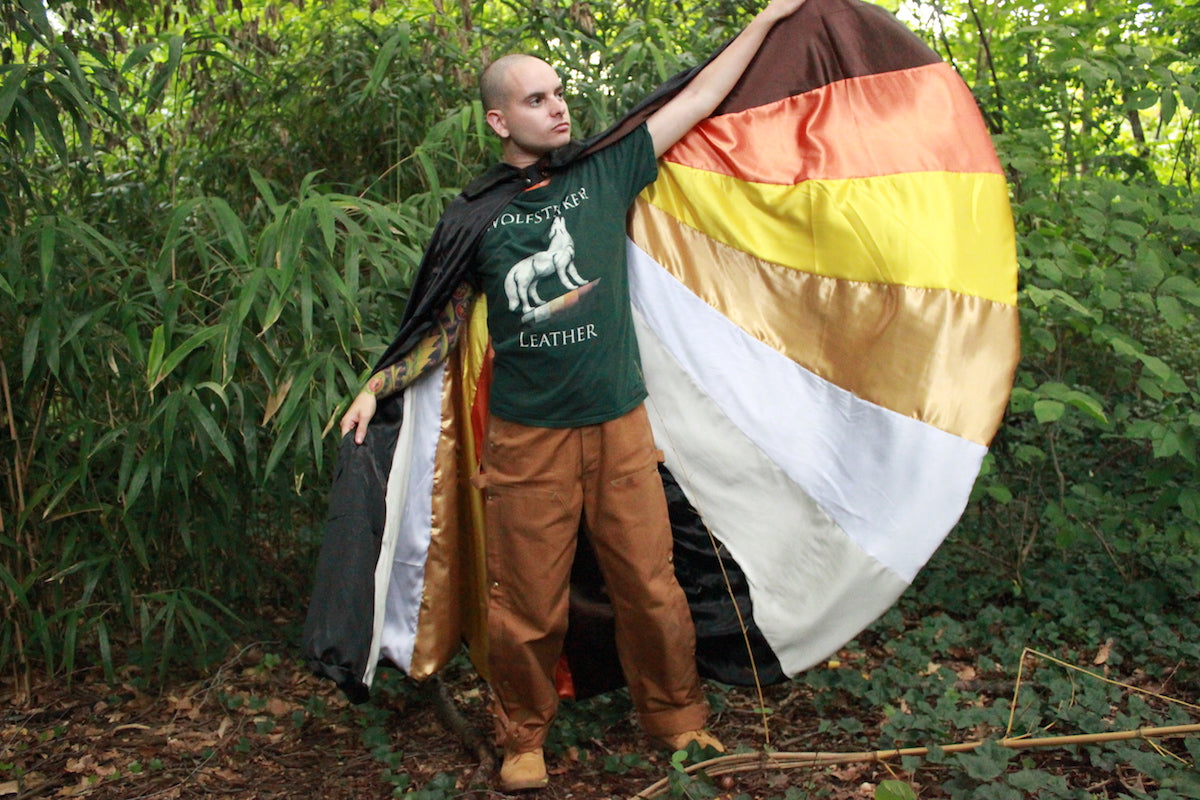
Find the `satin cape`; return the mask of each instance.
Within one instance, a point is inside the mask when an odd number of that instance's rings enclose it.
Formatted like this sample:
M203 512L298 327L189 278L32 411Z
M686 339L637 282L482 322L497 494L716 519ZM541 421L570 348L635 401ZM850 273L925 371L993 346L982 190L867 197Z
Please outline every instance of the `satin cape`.
M1005 179L972 94L952 69L884 9L854 0L811 0L772 30L742 79L717 111L663 155L657 180L636 200L627 224L631 292L656 442L666 455L663 473L675 537L677 574L693 609L701 674L730 684L779 681L825 659L891 606L958 521L1006 405L1019 354L1014 233ZM486 674L483 506L469 479L477 467L488 396L486 309L480 299L450 356L382 405L361 447L343 438L302 648L311 668L337 681L353 701L365 699L378 663L394 665L417 679L432 675L467 644L475 666ZM462 279L479 234L532 175L501 166L467 188L436 229L399 332L380 365L404 355ZM592 694L620 683L603 584L583 545L575 568L566 658L577 695ZM690 79L692 72L673 79L611 130L538 166L545 173L634 127Z

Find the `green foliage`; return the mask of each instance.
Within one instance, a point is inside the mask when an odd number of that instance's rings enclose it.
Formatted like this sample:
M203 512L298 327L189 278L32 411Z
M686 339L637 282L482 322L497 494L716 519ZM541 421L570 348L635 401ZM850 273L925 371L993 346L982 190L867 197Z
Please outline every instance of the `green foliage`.
M0 576L8 611L0 628L0 663L70 675L80 652L90 652L111 673L131 657L162 674L174 659L200 660L247 608L298 603L330 467L329 440L342 406L394 328L424 242L447 199L496 152L475 97L474 76L491 54L513 50L558 51L575 63L569 79L591 101L576 110L582 128L596 129L666 75L711 49L733 28L667 25L661 3L528 11L515 3L443 10L440 4L415 3L370 10L339 2L283 8L266 3L165 8L156 3L89 8L54 2L3 5L5 46L0 72L0 225L4 232L0 279L0 375L6 436L0 452Z
M1174 575L1183 596L1200 590L1200 475L1196 443L1200 424L1195 317L1200 300L1200 209L1194 193L1195 116L1200 107L1195 50L1186 48L1196 10L1169 3L1158 7L1106 4L994 2L953 5L907 2L901 10L938 32L933 42L975 88L1011 184L1021 269L1020 308L1023 354L1007 420L997 438L960 531L1022 581L1028 563L1055 548L1101 548L1128 583L1166 571Z
M551 728L546 744L547 752L560 756L570 748L582 749L591 741L602 740L610 729L627 724L632 710L632 703L626 690L622 689L594 696L581 701L563 702L559 708L557 724ZM638 765L638 760L620 758L605 766L614 768L610 771L623 771Z
M393 329L424 240L448 198L496 152L475 97L474 75L495 54L526 49L565 64L579 129L594 132L666 76L701 59L733 33L751 10L729 2L349 4L335 0L316 4L189 5L49 3L63 26L38 3L4 4L0 94L0 392L4 435L0 442L0 668L66 675L89 659L113 676L130 663L160 680L172 662L200 662L250 610L301 603L340 411ZM971 619L923 608L917 623L891 613L878 624L899 666L893 676L830 669L808 677L831 711L840 697L864 698L886 710L885 741L951 741L1007 726L1007 701L981 706L955 684L951 646L977 648L981 674L1011 668L1025 646L1086 657L1120 632L1109 663L1126 664L1151 651L1144 674L1195 683L1200 633L1186 610L1200 591L1200 473L1196 307L1200 305L1200 210L1194 192L1199 10L1181 3L905 1L899 7L971 84L992 130L1011 188L1018 239L1023 355L1010 408L962 525L947 547L956 570L931 570L920 585L944 609L971 609ZM1111 689L1060 675L1019 699L1016 719L1030 732L1053 723L1086 727L1102 719L1133 725L1177 713L1116 702ZM954 796L1079 796L1007 754L984 749L963 760L944 784ZM628 718L627 700L618 695L575 712L569 704L549 746L560 751ZM1111 746L1088 757L1136 765L1168 795L1195 796L1196 784L1132 745ZM409 789L396 750L371 740L398 793ZM823 732L848 740L870 732L861 719L824 719ZM674 770L672 792L705 797L712 783ZM908 797L899 781L880 786L878 797ZM450 778L421 790L433 798L453 792ZM606 767L618 771L640 765L621 756ZM960 763L936 752L927 764ZM1074 568L1092 583L1063 579Z
M874 795L875 800L916 800L917 796L911 787L906 783L896 780L887 780L882 782L876 787Z
M165 92L186 93L185 77L207 84L184 67L205 59L230 64L177 35L134 47L123 61L107 59L102 49L59 38L40 21L21 17L18 31L31 63L8 70L3 97L10 110L0 145L9 203L0 271L0 369L6 437L0 456L4 498L0 529L0 575L9 601L0 640L0 663L39 664L48 672L70 674L82 648L113 674L120 654L156 667L159 678L174 659L201 660L237 621L233 608L293 601L295 562L310 547L316 498L297 493L327 481L327 440L337 412L393 324L430 223L410 204L395 205L332 191L309 174L286 194L254 170L242 168L252 195L201 194L202 181L162 136L173 119L160 113ZM54 105L39 93L55 85Z
M1163 579L1125 586L1102 553L1079 565L1070 551L1055 551L1029 570L1026 593L1013 597L1001 576L981 566L965 569L961 543L939 553L897 605L848 648L878 648L878 666L865 676L858 669L813 669L799 679L828 708L856 708L862 730L844 735L831 725L827 734L846 740L845 750L930 747L929 755L904 758L905 780L915 786L938 785L945 796L957 798L1088 797L1087 778L1077 775L1073 763L1113 776L1134 771L1150 796L1165 796L1190 782L1200 742L1196 737L1157 744L1136 739L1038 751L1019 751L1000 746L999 739L1038 738L1196 724L1197 712L1191 702L1200 683L1200 628L1191 605L1179 602ZM939 744L984 742L970 753L946 752Z

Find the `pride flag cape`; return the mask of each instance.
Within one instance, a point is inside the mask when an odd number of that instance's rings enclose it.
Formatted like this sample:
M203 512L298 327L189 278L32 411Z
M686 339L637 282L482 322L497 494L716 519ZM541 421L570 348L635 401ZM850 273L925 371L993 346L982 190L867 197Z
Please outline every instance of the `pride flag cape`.
M953 70L887 12L856 0L811 0L775 28L725 104L662 157L659 177L635 203L628 225L632 294L655 438L665 454L665 476L677 534L677 566L696 619L702 672L730 682L789 677L827 657L892 605L955 525L1004 411L1019 354L1014 233L1004 177L972 95ZM482 503L467 479L475 471L486 414L487 340L483 302L478 302L457 351L407 390L387 488L387 520L374 574L376 603L364 683L381 660L419 678L437 671L467 641L477 668L485 667ZM576 672L588 649L568 646Z

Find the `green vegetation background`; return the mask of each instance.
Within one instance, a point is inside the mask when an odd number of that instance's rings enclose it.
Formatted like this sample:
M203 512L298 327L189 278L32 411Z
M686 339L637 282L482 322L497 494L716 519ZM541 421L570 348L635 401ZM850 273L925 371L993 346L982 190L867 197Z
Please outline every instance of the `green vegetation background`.
M536 52L567 66L579 129L596 130L667 76L703 57L735 32L754 10L737 2L553 1L271 2L260 0L133 0L84 4L2 0L0 78L0 671L25 679L99 665L111 676L132 663L153 683L253 626L262 607L301 617L332 466L336 420L393 330L423 244L445 201L496 154L473 91L484 60L515 49ZM872 629L923 668L949 639L1013 670L1024 645L1083 660L1107 645L1107 663L1127 673L1167 675L1196 698L1200 667L1200 470L1197 466L1200 212L1195 195L1200 8L1177 0L1139 4L1118 0L892 0L891 7L960 71L979 101L1010 180L1018 234L1023 355L1009 411L962 522L903 602ZM961 702L940 706L926 696L896 711L898 729L952 738L968 727ZM1123 722L1161 725L1163 710L1147 708ZM1200 798L1196 780L1170 790ZM928 639L903 620L929 620ZM853 670L818 678L853 681Z

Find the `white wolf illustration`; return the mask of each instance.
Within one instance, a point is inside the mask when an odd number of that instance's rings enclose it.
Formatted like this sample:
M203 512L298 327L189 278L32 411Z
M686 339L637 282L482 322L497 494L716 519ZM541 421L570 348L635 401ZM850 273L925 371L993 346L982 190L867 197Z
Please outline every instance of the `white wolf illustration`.
M516 263L509 271L505 280L505 290L508 298L510 311L515 311L519 306L524 314L545 303L537 293L537 284L540 279L554 273L568 290L576 289L586 283L576 270L574 262L574 241L567 230L564 218L558 215L550 225L550 243L547 249L533 254Z

